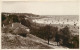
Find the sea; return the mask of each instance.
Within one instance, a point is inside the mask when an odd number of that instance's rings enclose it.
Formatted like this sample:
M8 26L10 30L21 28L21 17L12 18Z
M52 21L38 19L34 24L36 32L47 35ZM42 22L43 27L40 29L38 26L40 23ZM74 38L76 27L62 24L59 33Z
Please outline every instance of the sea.
M79 15L43 15L42 17L38 19L34 19L33 22L45 24L62 24L75 25L76 23L76 26L79 26Z

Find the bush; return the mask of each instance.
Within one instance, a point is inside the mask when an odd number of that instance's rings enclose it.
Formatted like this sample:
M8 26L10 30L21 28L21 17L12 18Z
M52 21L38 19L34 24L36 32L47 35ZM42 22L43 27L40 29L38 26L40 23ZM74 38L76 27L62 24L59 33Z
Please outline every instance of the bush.
M19 27L17 27L13 32L13 34L18 35L22 35L20 36L26 37L26 36L28 33L26 29Z
M73 37L72 36L71 43L73 45L72 48L79 48L79 36L77 35Z
M2 32L5 33L12 33L12 29L9 27L4 27L6 28L2 28Z
M8 33L9 31L7 27L3 28L2 29L3 34L4 33Z
M67 43L67 47L72 48L76 48L74 49L79 48L79 36L77 34L76 36L72 36L71 40L70 38L68 45Z

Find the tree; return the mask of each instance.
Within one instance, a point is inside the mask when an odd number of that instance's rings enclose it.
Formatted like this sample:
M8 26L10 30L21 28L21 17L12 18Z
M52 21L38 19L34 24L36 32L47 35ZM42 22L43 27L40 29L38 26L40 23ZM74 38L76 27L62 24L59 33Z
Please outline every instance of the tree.
M57 43L57 47L60 40L60 36L57 32L55 36L55 40Z
M49 40L51 39L53 35L51 31L51 28L53 28L49 25L47 25L45 26L43 32L44 30L44 37L47 38L48 42L49 45Z
M2 14L1 17L2 17L2 21L4 21L6 18L4 14Z
M69 31L69 27L65 26L67 27L65 27L62 29L60 31L61 36L63 41L63 45L67 46L68 45L71 34L70 29Z
M8 16L7 15L8 21L8 22L12 23L13 22L20 22L18 16L13 14Z
M52 29L51 31L52 26L48 25L45 26L42 26L38 28L37 29L37 25L36 28L31 28L31 34L33 34L43 39L48 40L48 45L50 40L53 36Z
M58 34L58 27L52 27L51 31L53 35L53 38L57 39L56 38L55 36Z
M46 36L48 40L48 45L49 43L49 41L51 33L50 31L51 27L47 25L46 28Z
M17 15L12 15L13 19L13 22L20 22Z
M31 27L31 25L30 21L26 19L27 20L23 19L21 21L22 26L23 25L29 27Z
M56 27L53 27L49 25L45 25L47 26L39 26L31 27L30 31L31 29L30 33L37 36L38 37L43 39L48 40L48 45L51 38L52 39L55 34L56 32L57 34L56 29Z
M53 38L54 36L56 43L57 41L57 46L60 40L60 36L58 31L58 27L52 27Z
M7 19L6 18L4 14L1 15L2 27L3 25L3 21Z

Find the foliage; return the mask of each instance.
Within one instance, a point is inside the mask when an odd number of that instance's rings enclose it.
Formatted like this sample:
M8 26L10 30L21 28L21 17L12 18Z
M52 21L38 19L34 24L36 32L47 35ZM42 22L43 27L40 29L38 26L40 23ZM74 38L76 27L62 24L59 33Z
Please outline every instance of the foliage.
M22 19L21 22L22 25L29 27L31 26L31 24L29 20Z
M19 22L19 20L17 15L13 15L12 14L13 22Z
M64 42L62 42L64 46L68 46L69 40L71 37L70 38L71 34L71 31L70 33L69 27L65 26L67 27L64 27L64 28L60 30L61 38L63 41Z
M57 42L57 46L60 40L60 36L57 32L55 35L55 41Z
M77 35L73 37L72 38L70 41L72 45L71 48L79 48L79 36Z
M4 14L1 15L2 18L1 18L3 22L6 18Z
M58 32L55 31L58 31L54 29L56 28L49 25L47 25L39 28L31 28L31 32L30 33L35 35L43 39L48 40L48 44L49 44L49 40L54 37L52 36L54 35Z

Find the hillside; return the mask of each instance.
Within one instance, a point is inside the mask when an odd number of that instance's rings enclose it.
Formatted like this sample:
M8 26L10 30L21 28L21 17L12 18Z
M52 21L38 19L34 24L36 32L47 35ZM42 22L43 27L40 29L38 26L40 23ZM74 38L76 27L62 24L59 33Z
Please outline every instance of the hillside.
M75 35L79 35L79 27L76 24L78 24L78 20L76 20L77 21L77 23L75 21L73 25L70 25L70 24L64 24L64 23L66 23L66 22L63 22L63 24L59 23L60 22L60 20L57 20L58 24L52 24L52 23L56 23L56 21L54 19L56 19L56 18L44 18L44 17L38 17L38 16L35 16L30 14L29 15L24 13L22 15L21 13L12 13L12 14L11 13L7 13L8 14L4 13L4 15L2 15L2 37L1 38L2 38L2 47L3 49L66 49L67 47L69 47L69 46L73 48L78 48L78 38L76 38L77 39L76 45L74 45L75 44L75 41L72 41L72 39L74 40L74 37L72 36L72 38L70 37L68 38L68 34L70 33L76 37ZM57 33L62 34L62 35L60 35L59 41L58 42L60 42L61 41L62 43L59 44L59 46L56 45L58 44L57 41L54 40L58 38L55 37ZM48 45L48 40L43 40L43 39L47 39L47 37L52 37L52 39L49 41L49 45ZM43 23L37 23L37 21L43 22ZM65 31L66 29L63 28L67 28L67 30L70 30L70 31ZM45 24L45 22L44 21L48 21L46 23L48 23L48 24ZM49 21L51 21L52 23L49 24ZM49 33L47 32L48 31L48 28L50 31ZM48 35L48 34L51 33L49 36L45 36ZM46 25L49 25L49 27L48 26L46 27ZM37 20L37 19L41 19L41 20ZM64 40L68 38L68 40ZM60 19L57 17L57 19ZM68 22L68 19L66 20ZM64 36L64 35L67 35L67 36ZM66 46L66 47L63 47L63 46ZM73 44L71 43L74 42ZM30 17L29 19L28 17ZM35 20L34 22L33 20ZM61 30L63 30L62 32ZM68 32L67 34L66 32ZM66 44L68 44L67 46ZM74 47L72 45L74 45ZM68 26L68 27L65 27ZM68 29L69 26L69 29ZM48 34L45 33L48 33ZM10 15L8 16L8 15ZM26 15L24 16L24 15ZM46 30L47 29L47 31ZM32 34L34 34L32 35ZM57 35L59 37L59 36ZM41 38L43 38L41 39ZM70 40L68 41L68 40ZM63 42L65 42L63 43ZM65 44L65 43L67 43ZM11 15L10 14L11 14ZM13 15L12 14L13 14ZM20 15L20 16L19 15ZM65 20L65 19L64 20ZM72 21L73 21L73 20ZM50 29L49 28L50 28ZM58 29L57 28L58 28ZM61 31L61 32L60 31ZM65 32L64 32L65 31ZM66 34L65 33L66 33ZM53 37L52 36L53 36ZM64 39L65 38L65 39ZM67 41L67 42L66 41ZM64 44L64 45L63 45ZM61 46L60 46L61 45Z
M14 13L2 12L2 14L7 15L24 15L29 17L33 16L31 17L36 17L40 15L38 15L30 13Z
M51 49L55 48L60 49L60 48L65 49L66 47L59 46L55 46L54 43L49 42L53 45L49 45L46 43L48 42L44 40L33 35L29 34L28 33L27 37L23 37L18 35L13 35L9 33L5 34L6 33L2 33L2 49Z

